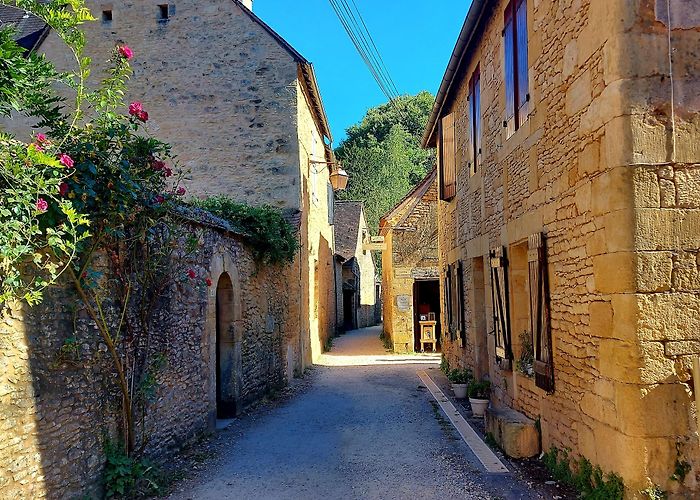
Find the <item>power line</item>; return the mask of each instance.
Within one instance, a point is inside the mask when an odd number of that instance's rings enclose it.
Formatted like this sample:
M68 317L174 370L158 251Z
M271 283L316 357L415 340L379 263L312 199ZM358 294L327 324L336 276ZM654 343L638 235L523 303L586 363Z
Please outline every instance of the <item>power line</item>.
M353 12L346 0L329 0L330 3L356 49L383 93L392 103L399 95L397 88L388 71L373 39L354 1L352 0L357 16Z

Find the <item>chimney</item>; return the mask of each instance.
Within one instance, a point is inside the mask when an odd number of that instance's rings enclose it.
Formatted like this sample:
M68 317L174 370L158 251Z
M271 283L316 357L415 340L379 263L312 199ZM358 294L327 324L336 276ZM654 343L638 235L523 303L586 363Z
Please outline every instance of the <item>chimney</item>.
M253 8L253 0L240 0L242 4L252 12Z

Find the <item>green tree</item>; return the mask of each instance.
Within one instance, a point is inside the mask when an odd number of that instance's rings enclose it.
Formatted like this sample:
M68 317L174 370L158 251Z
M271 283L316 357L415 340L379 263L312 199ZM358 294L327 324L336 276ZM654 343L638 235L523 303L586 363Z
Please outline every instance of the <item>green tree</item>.
M350 175L351 180L347 190L338 196L342 199L360 200L364 202L368 225L373 231L377 231L380 218L413 188L434 166L435 158L434 150L421 149L420 141L432 108L434 97L425 91L413 96L403 96L391 102L370 109L360 123L352 126L347 130L347 137L336 150L336 155Z

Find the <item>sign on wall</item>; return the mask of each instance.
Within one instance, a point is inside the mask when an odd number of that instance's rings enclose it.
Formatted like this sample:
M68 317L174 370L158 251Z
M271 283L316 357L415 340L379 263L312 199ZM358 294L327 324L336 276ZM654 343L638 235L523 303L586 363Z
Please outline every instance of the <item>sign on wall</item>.
M412 297L409 295L400 295L396 298L398 310L401 311L406 311L410 310L412 303Z

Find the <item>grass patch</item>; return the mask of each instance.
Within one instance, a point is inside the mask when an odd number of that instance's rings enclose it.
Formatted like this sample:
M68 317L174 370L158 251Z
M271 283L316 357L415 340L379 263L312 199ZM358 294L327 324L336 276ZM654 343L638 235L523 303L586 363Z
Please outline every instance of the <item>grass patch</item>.
M566 450L560 450L553 447L543 455L543 461L546 467L555 479L574 488L580 492L580 498L584 500L623 500L625 487L621 477L613 473L604 474L599 466L593 466L584 456L575 462L571 460Z

